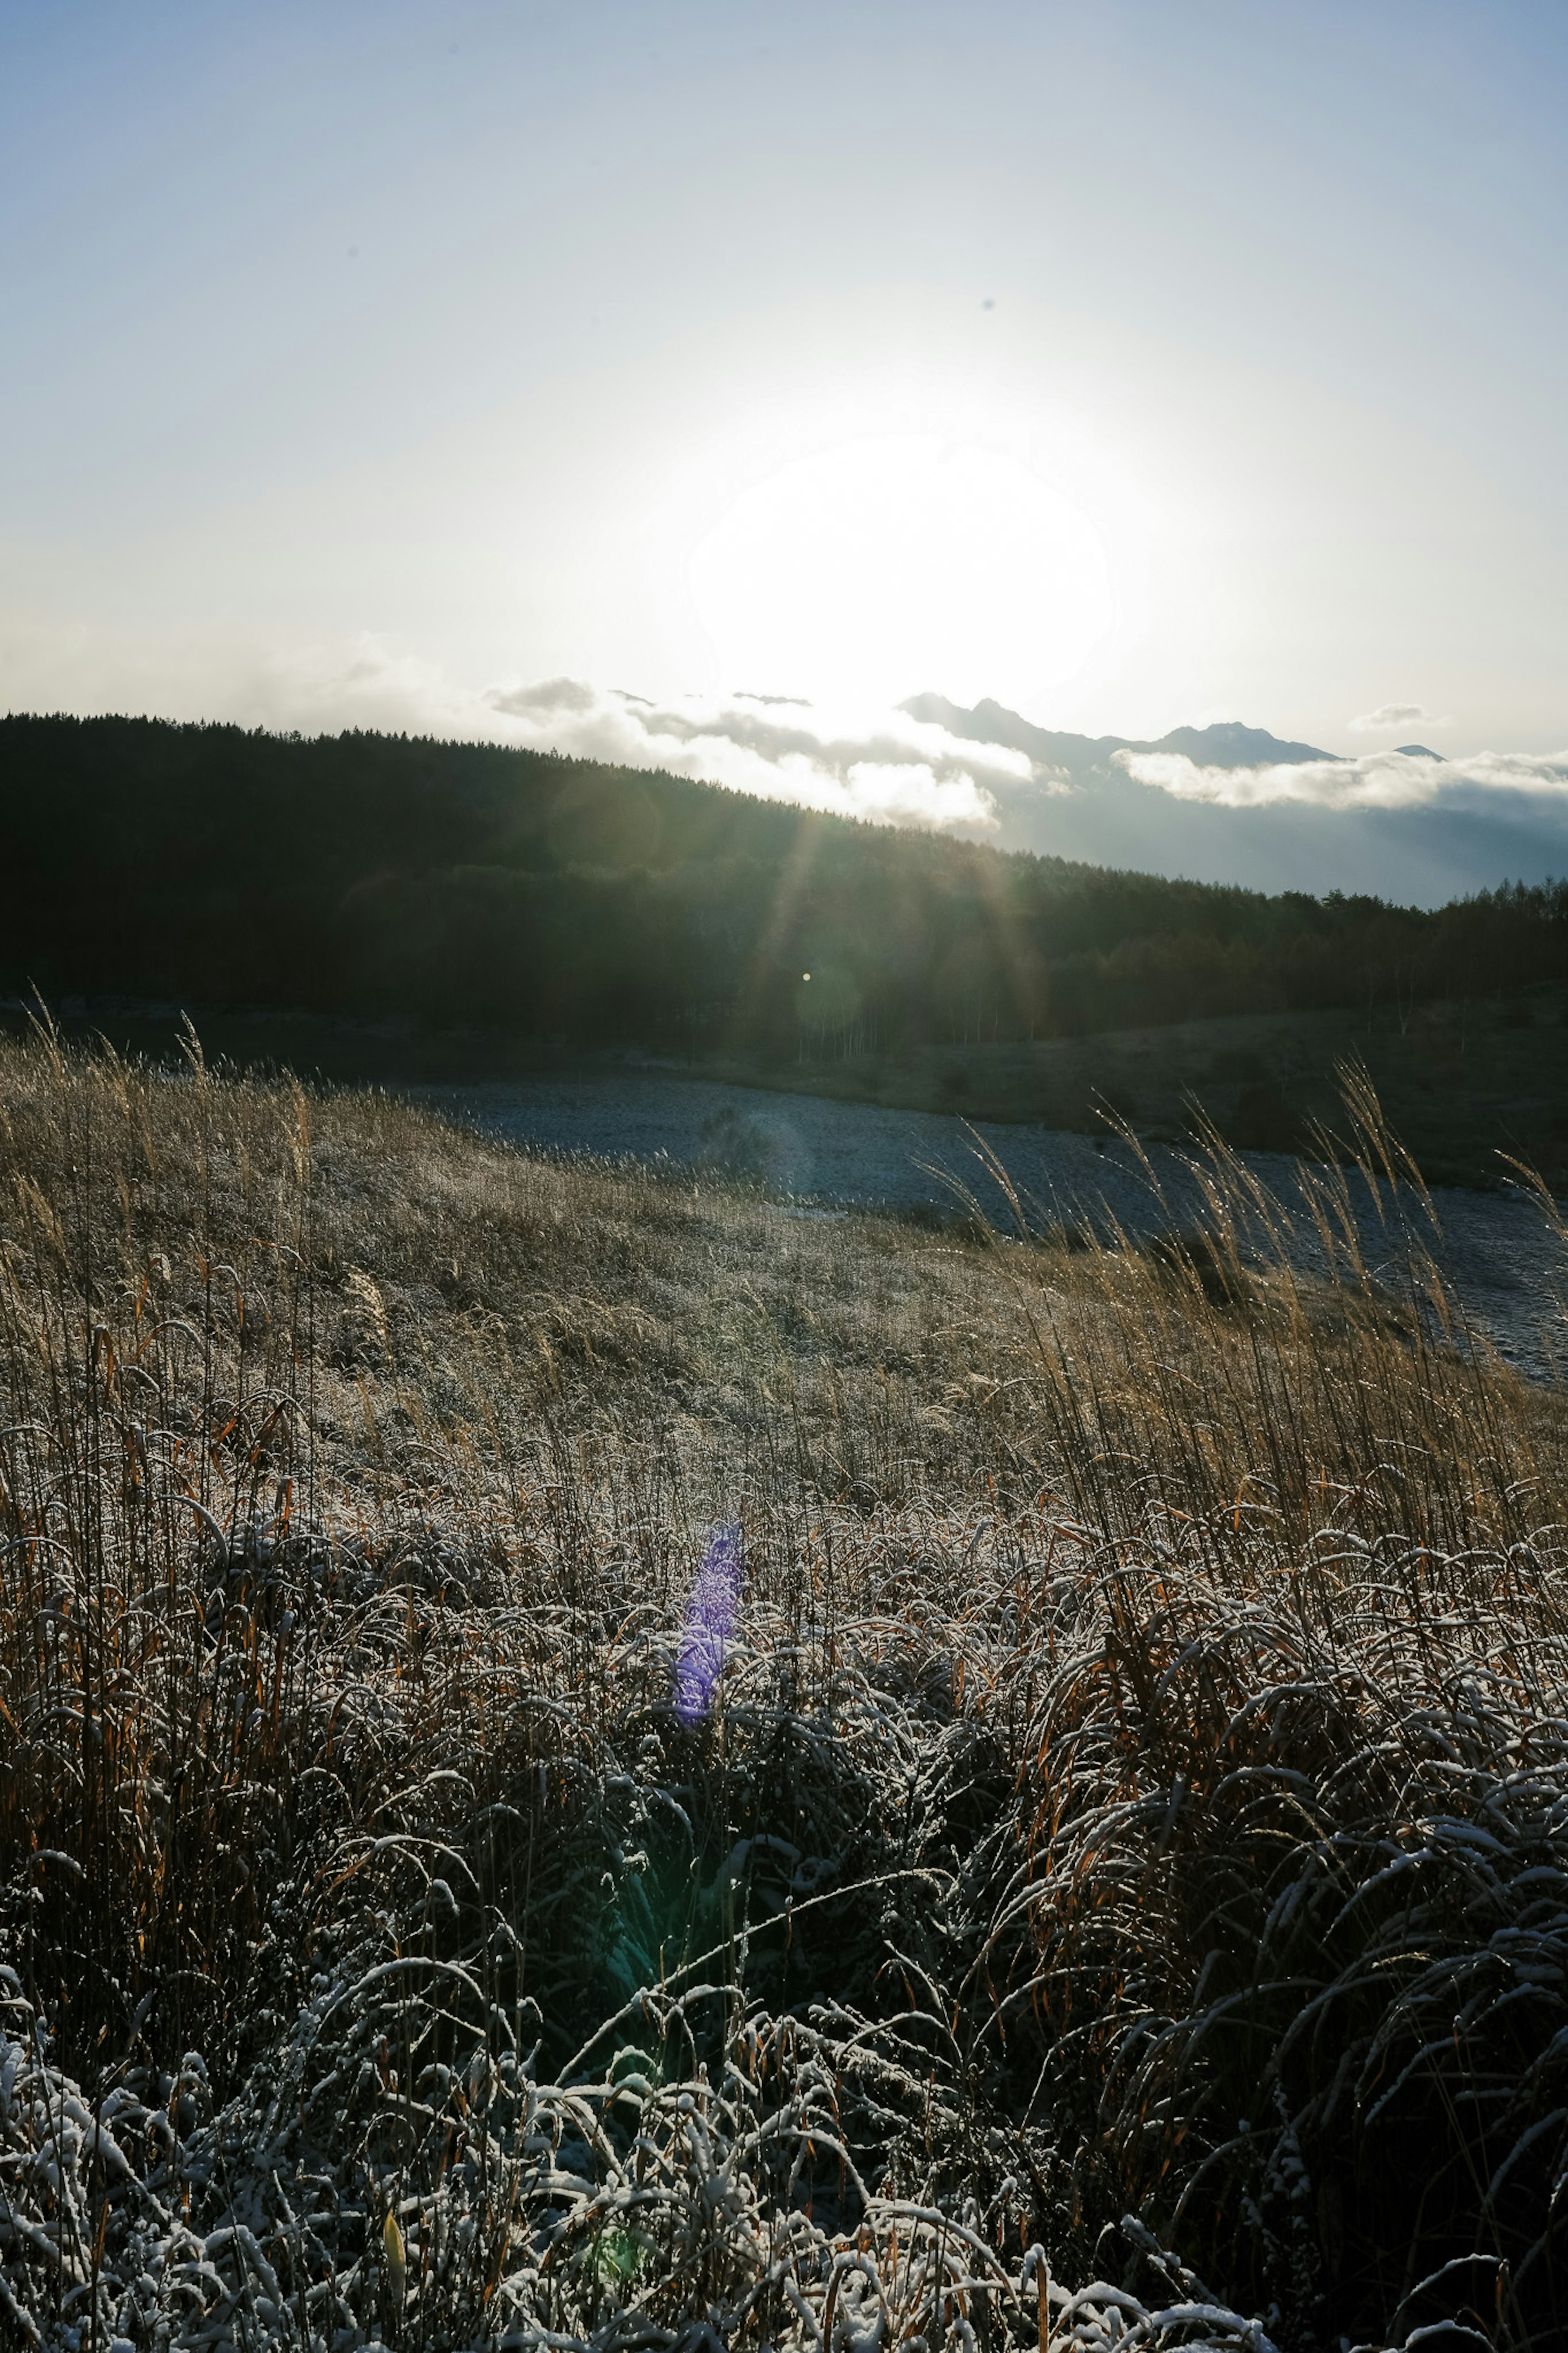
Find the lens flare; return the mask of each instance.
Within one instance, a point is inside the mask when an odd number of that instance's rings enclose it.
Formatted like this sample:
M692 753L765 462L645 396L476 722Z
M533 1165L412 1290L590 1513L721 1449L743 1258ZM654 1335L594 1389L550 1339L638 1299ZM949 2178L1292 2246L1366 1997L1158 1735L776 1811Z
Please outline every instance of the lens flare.
M710 1711L737 1619L742 1579L740 1526L730 1523L713 1531L688 1599L675 1674L674 1706L679 1720L689 1728L701 1721Z

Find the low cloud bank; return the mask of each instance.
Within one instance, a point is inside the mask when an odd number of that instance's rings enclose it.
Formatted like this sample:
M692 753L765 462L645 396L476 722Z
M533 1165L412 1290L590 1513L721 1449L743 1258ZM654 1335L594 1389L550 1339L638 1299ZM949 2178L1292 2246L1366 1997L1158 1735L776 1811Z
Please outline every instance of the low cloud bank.
M497 740L506 733L482 699L421 655L395 651L372 632L342 638L306 638L195 628L164 635L19 622L0 613L0 709L43 713L146 716L184 723L202 721L313 735L352 729Z
M0 613L0 708L210 719L315 734L353 727L497 743L679 775L857 818L990 839L1026 805L1030 839L1043 846L1042 802L1062 794L1082 806L1098 789L1103 751L1075 738L1093 765L1056 767L1028 751L965 735L965 714L947 704L930 721L879 704L826 706L764 691L654 700L564 677L475 691L437 665L367 634L352 639L255 640L216 632L163 638L20 623ZM1373 749L1349 758L1219 767L1175 752L1127 748L1110 754L1129 776L1179 801L1240 808L1295 804L1342 811L1415 809L1497 791L1568 804L1568 754L1485 753L1447 762L1433 753ZM1387 703L1352 723L1362 733L1438 723L1416 703Z
M1467 786L1568 800L1568 751L1542 754L1483 753L1453 764L1435 754L1379 751L1350 759L1236 768L1200 765L1182 754L1121 750L1112 757L1135 781L1163 790L1176 798L1238 808L1295 802L1340 811L1417 808Z
M617 765L660 768L758 795L868 820L934 828L985 839L1000 823L995 791L1035 781L1034 766L1025 753L973 742L893 709L821 707L774 695L683 696L657 702L565 678L490 692L488 708L511 727L507 741Z
M259 639L216 632L159 637L22 623L0 613L0 707L39 712L115 712L187 720L197 718L313 734L354 728L500 743L642 768L663 768L700 780L866 820L937 829L986 840L1000 825L997 792L1041 783L1026 753L975 742L880 704L826 708L773 693L680 696L658 702L562 677L476 691L434 663L367 633L349 639Z

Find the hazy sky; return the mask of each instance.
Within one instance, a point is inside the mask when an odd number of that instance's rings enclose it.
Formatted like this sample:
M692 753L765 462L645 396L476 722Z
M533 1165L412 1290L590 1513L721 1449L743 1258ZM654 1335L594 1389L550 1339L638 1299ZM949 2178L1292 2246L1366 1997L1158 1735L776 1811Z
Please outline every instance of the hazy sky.
M105 5L0 0L0 705L507 731L537 682L565 678L672 702L748 691L872 707L920 691L1004 701L1047 725L1137 734L1229 716L1347 752L1415 736L1450 753L1567 744L1568 6L1425 0L1094 0L1094 5L604 0Z

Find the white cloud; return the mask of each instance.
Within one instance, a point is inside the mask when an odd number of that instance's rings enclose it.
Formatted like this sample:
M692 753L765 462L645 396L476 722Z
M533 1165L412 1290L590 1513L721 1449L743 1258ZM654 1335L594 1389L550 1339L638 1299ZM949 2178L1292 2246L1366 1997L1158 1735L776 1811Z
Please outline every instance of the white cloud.
M265 638L215 631L166 638L21 623L0 615L0 708L199 718L311 734L355 727L543 749L635 768L659 768L765 797L878 822L942 829L985 839L997 829L994 788L1027 785L1034 775L1026 754L973 742L879 704L820 706L766 693L672 697L661 702L561 677L477 692L432 663L369 634L337 639Z
M593 709L596 699L593 689L582 682L563 676L531 686L516 688L487 698L492 706L506 714L527 717L581 712Z
M998 800L1081 789L1017 749L975 742L946 727L874 702L819 704L760 692L649 699L562 677L477 691L431 662L370 635L333 640L248 638L218 632L162 639L21 623L0 615L0 706L16 710L137 712L316 733L357 727L542 749L635 768L656 768L872 822L914 826L988 839L999 828ZM1339 810L1413 808L1467 790L1498 789L1568 802L1568 752L1537 754L1489 752L1454 762L1381 749L1349 759L1240 768L1205 767L1178 754L1120 752L1113 756L1133 779L1183 799L1234 808L1291 803ZM1402 728L1421 713L1415 705L1388 705L1367 720Z
M626 693L596 691L578 681L493 691L486 699L489 710L513 724L510 741L624 765L663 768L738 789L873 821L932 828L984 838L997 828L994 788L1027 784L1034 774L1026 754L968 740L895 709L871 705L817 706L795 698L741 693L721 697L682 696L655 703Z
M1391 732L1419 723L1437 728L1448 724L1447 719L1429 712L1416 702L1389 702L1351 720L1349 725L1352 732L1362 733Z
M481 700L421 656L395 650L372 633L326 640L190 629L170 637L22 622L0 614L0 709L45 712L144 715L181 721L202 720L311 734L356 728L457 737L502 738L506 731Z
M1113 758L1137 781L1182 798L1234 808L1291 802L1340 810L1404 808L1422 806L1465 785L1568 799L1568 750L1546 754L1483 753L1453 764L1433 754L1414 755L1393 751L1371 753L1351 759L1231 769L1198 765L1183 754L1121 751Z

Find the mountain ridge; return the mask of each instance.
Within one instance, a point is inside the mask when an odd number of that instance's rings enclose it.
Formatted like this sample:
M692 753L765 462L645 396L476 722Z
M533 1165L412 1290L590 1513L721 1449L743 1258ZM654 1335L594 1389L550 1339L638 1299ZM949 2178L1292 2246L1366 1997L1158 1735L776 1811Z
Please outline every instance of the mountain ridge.
M1342 756L1306 744L1278 738L1269 732L1235 721L1217 722L1202 728L1180 725L1160 739L1136 739L1117 735L1092 737L1071 732L1042 729L989 697L967 711L940 695L929 693L913 696L899 707L910 715L974 741L998 743L1070 769L1083 765L1091 754L1105 760L1119 751L1177 754L1193 759L1195 765L1224 768L1342 760Z
M900 707L911 717L942 726L958 738L1023 752L1034 774L1012 785L988 785L998 813L994 845L1084 862L1210 881L1268 892L1372 893L1397 902L1436 907L1507 878L1540 884L1568 873L1568 800L1475 781L1454 761L1437 792L1418 804L1346 807L1291 798L1237 806L1177 794L1131 775L1117 754L1165 754L1211 770L1352 762L1339 754L1234 721L1176 728L1156 740L1044 729L990 698L967 709L939 694L914 695ZM1396 747L1406 756L1438 759L1429 747L1413 744Z

